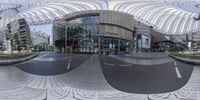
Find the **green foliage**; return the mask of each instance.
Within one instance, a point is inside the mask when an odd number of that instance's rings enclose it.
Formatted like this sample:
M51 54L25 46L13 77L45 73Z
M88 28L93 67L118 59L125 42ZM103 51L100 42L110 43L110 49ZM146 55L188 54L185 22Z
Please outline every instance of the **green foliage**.
M196 59L200 59L200 56L192 56L189 58Z
M49 51L54 51L55 47L54 45L49 45L48 48Z
M173 55L175 56L182 57L186 56L181 52L175 51L169 53Z
M22 58L30 55L34 53L27 53L25 54L18 54L6 55L2 55L1 54L0 59L13 59Z
M185 55L181 52L175 51L169 53L174 56L187 58L194 59L200 59L200 56L192 55Z

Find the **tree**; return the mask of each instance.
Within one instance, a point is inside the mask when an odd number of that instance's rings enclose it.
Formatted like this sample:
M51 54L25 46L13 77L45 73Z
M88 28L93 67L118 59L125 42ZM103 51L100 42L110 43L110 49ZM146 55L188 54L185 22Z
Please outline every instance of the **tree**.
M55 47L54 45L49 45L48 48L49 51L54 51Z

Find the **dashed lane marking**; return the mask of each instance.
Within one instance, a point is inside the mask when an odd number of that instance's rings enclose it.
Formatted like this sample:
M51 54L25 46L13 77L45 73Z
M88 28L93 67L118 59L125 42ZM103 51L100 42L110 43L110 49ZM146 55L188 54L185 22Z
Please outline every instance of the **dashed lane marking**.
M71 59L69 59L68 66L67 65L67 70L69 70L71 63Z
M121 66L127 67L132 66L131 64L126 64L128 65L118 65Z
M113 66L117 66L115 64L107 63L103 63L103 64Z
M176 60L174 63L175 66L177 66Z
M105 65L113 66L117 66L116 64L108 63L102 63ZM128 65L118 65L119 66L123 66L121 67L125 66L123 67L133 66L130 64L126 64Z
M69 70L71 63L69 61L67 68L67 70Z
M179 71L178 67L175 67L176 73L178 78L182 78L182 77Z
M176 73L178 78L182 78L182 77L179 70L177 66L177 62L175 60L174 62Z

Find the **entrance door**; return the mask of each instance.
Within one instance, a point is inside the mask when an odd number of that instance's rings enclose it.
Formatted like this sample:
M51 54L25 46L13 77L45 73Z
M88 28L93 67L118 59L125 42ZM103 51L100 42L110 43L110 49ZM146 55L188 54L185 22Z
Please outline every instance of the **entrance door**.
M111 37L101 37L101 53L106 54L111 54L109 53L113 54L118 53L118 41L119 39Z

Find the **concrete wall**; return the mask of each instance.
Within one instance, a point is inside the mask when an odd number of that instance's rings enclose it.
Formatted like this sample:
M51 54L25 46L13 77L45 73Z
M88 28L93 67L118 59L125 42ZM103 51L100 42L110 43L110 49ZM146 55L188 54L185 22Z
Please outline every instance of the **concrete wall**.
M59 27L65 27L65 21L66 21L82 17L87 16L99 16L99 22L100 20L98 27L99 25L99 31L101 35L101 36L105 36L116 37L131 40L133 40L133 34L132 36L134 29L134 21L133 16L122 12L111 11L97 10L92 10L90 11L85 11L77 12L66 15L61 19L54 21L53 29L54 31L53 39L54 41L59 39L61 38L57 36L62 33L60 32L59 31Z
M133 25L134 23L134 27L138 28L137 29L138 34L142 34L148 36L150 35L151 31L151 30L150 26L145 25L145 24L138 21L134 21Z
M133 16L128 14L119 12L111 11L101 11L100 16L100 23L106 23L120 26L128 29L132 30L134 25L133 22L134 24Z
M101 35L105 36L116 37L125 39L129 40L133 40L133 29L134 25L133 23L134 19L133 21L133 16L131 15L119 12L109 11L103 11L101 12L100 13L100 22L99 31Z

